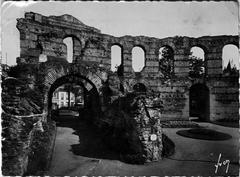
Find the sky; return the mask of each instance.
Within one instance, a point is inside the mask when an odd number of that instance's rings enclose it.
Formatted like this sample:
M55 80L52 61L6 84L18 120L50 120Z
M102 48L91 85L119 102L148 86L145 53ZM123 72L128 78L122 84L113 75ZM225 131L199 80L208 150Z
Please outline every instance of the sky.
M19 33L16 27L16 18L23 18L25 12L32 11L46 16L53 15L58 15L69 14L75 17L87 25L100 29L102 33L109 34L117 37L127 35L131 35L136 36L141 35L159 38L172 37L177 35L182 36L197 37L209 35L238 35L238 4L234 2L229 2L225 1L221 2L141 2L55 2L41 2L37 1L33 2L21 1L23 2L3 2L1 14L2 18L1 23L2 30L1 43L3 63L6 63L6 57L7 59L7 64L12 65L16 64L16 59L20 54L20 48ZM236 58L236 53L229 58Z

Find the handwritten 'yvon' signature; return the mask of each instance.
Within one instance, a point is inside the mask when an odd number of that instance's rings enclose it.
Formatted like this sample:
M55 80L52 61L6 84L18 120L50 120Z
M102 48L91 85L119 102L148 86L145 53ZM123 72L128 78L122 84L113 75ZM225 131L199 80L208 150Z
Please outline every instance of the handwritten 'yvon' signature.
M215 173L217 173L219 167L223 166L221 165L226 166L226 171L224 172L228 173L229 166L230 164L230 160L225 160L221 162L220 163L221 157L221 152L219 155L217 164L215 164Z

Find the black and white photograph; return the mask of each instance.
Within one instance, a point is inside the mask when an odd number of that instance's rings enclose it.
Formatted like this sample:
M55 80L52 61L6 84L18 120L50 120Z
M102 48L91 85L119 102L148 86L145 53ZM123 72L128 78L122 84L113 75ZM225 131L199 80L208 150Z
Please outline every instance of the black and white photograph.
M121 176L125 177L200 176L239 176L239 28L239 3L234 1L118 1L6 1L1 4L1 141L1 152L2 158L1 175L6 176Z

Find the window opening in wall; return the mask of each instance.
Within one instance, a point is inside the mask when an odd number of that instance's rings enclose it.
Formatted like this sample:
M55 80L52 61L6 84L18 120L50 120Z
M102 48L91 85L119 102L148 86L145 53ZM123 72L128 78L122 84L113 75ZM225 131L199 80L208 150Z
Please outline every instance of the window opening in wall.
M121 47L117 45L113 45L111 48L111 71L115 72L117 71L119 66L121 65L122 61L122 54Z
M189 76L193 78L198 78L204 76L205 72L205 53L203 49L199 47L192 47L190 51L189 60Z
M135 73L136 72L140 72L143 68L145 65L145 54L144 50L140 47L134 47L132 50L132 67Z
M72 63L73 59L73 38L72 37L68 37L64 39L63 42L67 47L67 56L66 57L68 58L66 58L69 63Z
M238 76L239 70L239 54L238 47L234 45L230 44L223 46L222 57L222 63L223 75L230 76Z
M166 78L171 78L174 74L174 52L172 48L168 46L164 46L159 49L159 70L163 75Z

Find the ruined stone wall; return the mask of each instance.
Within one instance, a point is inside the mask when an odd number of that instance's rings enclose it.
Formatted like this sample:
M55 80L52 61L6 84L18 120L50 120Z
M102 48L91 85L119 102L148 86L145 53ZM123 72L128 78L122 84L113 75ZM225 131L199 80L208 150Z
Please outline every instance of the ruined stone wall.
M161 117L160 108L154 106L153 101L153 97L145 96L137 96L133 94L126 95L128 96L119 97L109 106L108 106L104 112L104 116L96 122L96 125L101 128L102 131L105 132L105 142L116 151L120 153L123 161L140 164L147 162L155 161L159 161L162 157L162 150L163 146L162 137L162 129L160 121Z
M239 114L239 90L238 79L237 77L233 78L229 77L224 77L226 78L220 78L209 81L209 84L211 88L210 99L210 114L211 120L228 119L229 121L234 120L238 120Z
M189 70L189 56L191 47L197 46L202 48L205 53L205 63L206 75L200 81L209 87L210 93L210 111L211 119L217 119L217 117L224 117L225 113L217 113L215 106L220 108L226 112L232 111L237 112L236 106L237 102L235 98L229 103L223 103L217 97L215 91L219 87L214 84L214 81L222 78L222 50L225 44L233 44L238 46L238 36L206 36L197 38L185 37L187 36L179 37L179 36L160 39L151 37L139 36L128 36L116 37L102 33L97 29L86 25L70 15L54 16L47 17L31 12L25 13L25 18L18 19L17 26L20 32L20 44L21 52L17 63L39 63L39 54L45 54L48 61L53 60L66 60L67 51L66 46L62 40L67 37L72 37L74 46L73 53L73 63L80 63L84 61L90 64L94 63L109 70L111 66L111 46L116 45L121 46L122 55L123 76L119 77L115 74L109 75L111 81L110 85L115 89L120 89L121 85L125 92L133 91L133 86L137 83L143 83L147 88L147 92L158 92L163 101L166 105L163 111L163 117L172 119L179 118L189 119L189 89L197 80L192 80L188 78ZM159 49L164 46L168 46L174 51L174 77L170 79L166 80L159 69ZM135 73L132 68L132 49L136 46L141 47L145 53L145 66L140 73ZM225 85L226 93L231 95L225 97L232 97L229 88L228 82Z
M22 176L29 172L29 165L35 165L34 170L36 171L31 171L31 175L35 175L40 170L44 170L47 168L48 162L50 158L51 151L53 147L55 128L55 124L52 122L47 122L47 113L41 113L41 109L31 100L28 102L24 102L27 100L22 100L21 95L25 92L26 88L23 84L19 79L6 77L2 83L2 96L1 94L2 102L2 112L1 116L2 124L2 171L3 175L8 176ZM41 152L41 156L33 156L40 152ZM36 112L40 112L40 114L36 114Z

